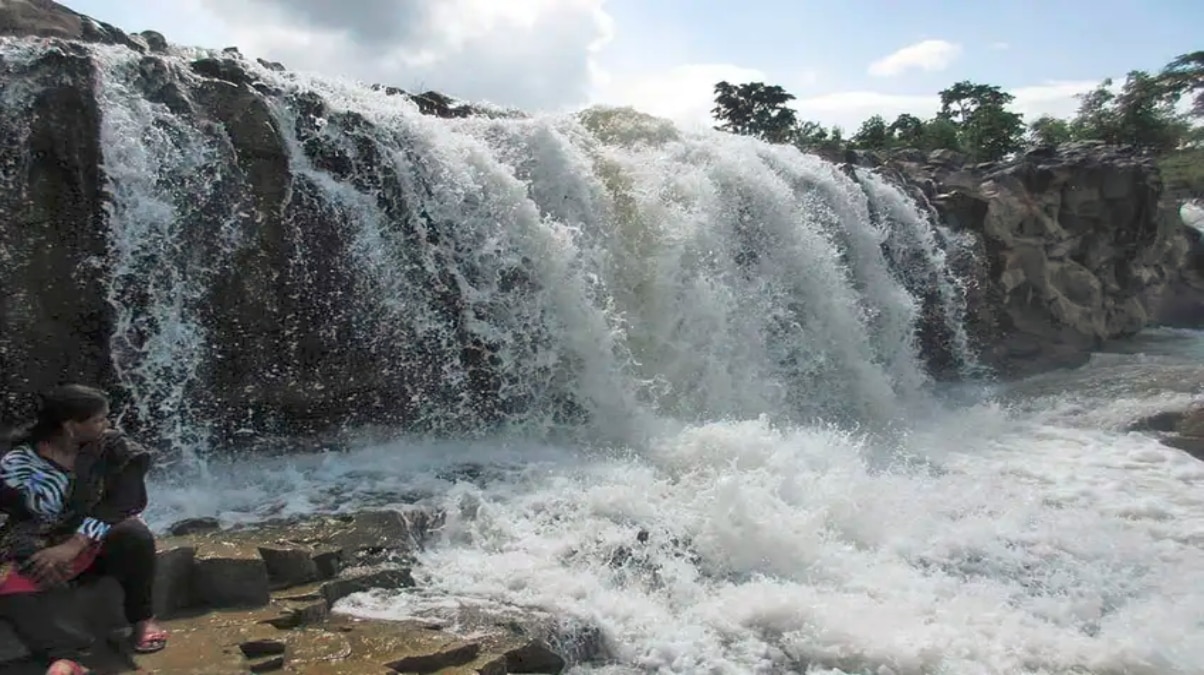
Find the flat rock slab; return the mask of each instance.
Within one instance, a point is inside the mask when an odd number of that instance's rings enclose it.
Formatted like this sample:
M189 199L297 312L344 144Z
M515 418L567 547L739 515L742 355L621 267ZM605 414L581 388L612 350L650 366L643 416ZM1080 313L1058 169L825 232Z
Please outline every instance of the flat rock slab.
M404 510L368 511L351 514L272 522L240 529L220 529L207 519L194 519L176 524L169 530L180 533L158 540L159 557L155 601L156 615L167 618L199 609L253 608L268 604L271 591L340 578L349 569L410 561L439 515L417 508Z
M385 622L333 617L322 625L292 630L280 630L262 622L263 612L230 610L197 617L169 621L165 624L172 632L171 646L161 653L137 657L142 671L169 673L194 673L198 675L280 671L318 675L347 675L405 673L482 673L490 675L532 671L506 669L507 654L490 651L486 643L434 630L422 622ZM270 644L266 652L258 648Z

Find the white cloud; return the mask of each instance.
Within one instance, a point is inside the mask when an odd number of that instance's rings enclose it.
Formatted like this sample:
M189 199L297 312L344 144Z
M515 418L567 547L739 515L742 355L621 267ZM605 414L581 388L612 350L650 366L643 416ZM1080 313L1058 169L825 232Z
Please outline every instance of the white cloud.
M1057 117L1070 117L1078 111L1079 101L1076 97L1093 89L1100 83L1096 81L1051 81L1043 84L1021 87L1009 91L1015 98L1010 108L1025 115L1026 120L1031 121L1042 115L1051 115Z
M872 63L867 70L869 74L876 77L886 77L898 75L908 70L915 69L931 72L944 70L959 56L962 50L961 46L944 40L925 40L902 48Z
M389 0L343 3L334 10L328 0L199 0L222 20L244 53L283 62L289 68L345 76L412 89L435 89L456 97L532 109L558 109L576 107L586 101L602 74L596 57L613 35L613 22L604 9L605 0L416 0L400 3Z

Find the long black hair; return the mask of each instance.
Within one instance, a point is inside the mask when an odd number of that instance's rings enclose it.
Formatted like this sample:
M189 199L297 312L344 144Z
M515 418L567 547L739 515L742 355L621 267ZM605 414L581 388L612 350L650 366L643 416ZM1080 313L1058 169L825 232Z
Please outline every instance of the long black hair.
M96 388L78 384L61 385L39 395L36 419L14 434L11 441L11 447L35 444L51 438L59 433L65 423L69 421L83 422L103 412L109 405L109 399L106 393Z

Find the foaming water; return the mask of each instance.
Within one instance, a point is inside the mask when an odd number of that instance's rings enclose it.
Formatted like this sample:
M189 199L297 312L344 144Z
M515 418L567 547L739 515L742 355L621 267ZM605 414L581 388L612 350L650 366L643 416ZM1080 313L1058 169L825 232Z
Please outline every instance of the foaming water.
M1116 374L1090 368L1042 377L1044 390L1029 399L1021 382L997 402L969 402L916 423L910 433L892 440L830 428L774 425L768 418L688 425L661 436L644 448L609 451L490 443L456 448L420 441L348 454L274 459L256 468L239 463L235 483L209 495L169 490L156 494L156 523L203 513L236 522L278 515L417 501L445 510L449 517L417 571L424 592L358 594L341 603L338 610L368 617L403 618L466 604L479 608L502 602L533 606L601 626L614 663L577 668L582 672L995 674L1026 673L1189 674L1204 669L1204 591L1197 580L1204 563L1204 464L1145 435L1120 430L1146 412L1200 400L1204 378L1175 395L1132 393L1129 405L1112 405L1114 391L1081 386ZM1125 377L1175 378L1175 369L1191 366L1204 335L1154 335L1161 357L1106 355L1126 364ZM1049 403L1057 400L1099 411L1089 419ZM924 464L877 462L883 456L922 456ZM469 471L458 462L467 455L481 465ZM1064 389L1061 399L1048 392L1059 379Z

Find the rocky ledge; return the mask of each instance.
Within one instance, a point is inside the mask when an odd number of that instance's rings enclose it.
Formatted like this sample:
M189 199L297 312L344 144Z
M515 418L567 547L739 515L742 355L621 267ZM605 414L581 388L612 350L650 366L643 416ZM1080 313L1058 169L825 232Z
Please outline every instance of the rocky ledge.
M181 522L159 543L155 609L171 632L169 648L157 654L135 656L115 647L129 630L113 612L121 605L120 588L110 580L63 592L62 602L87 606L83 619L106 647L96 656L105 672L211 673L280 672L353 675L390 672L501 675L512 673L560 673L568 664L601 660L606 652L600 632L586 623L554 616L541 610L462 598L437 598L438 602L415 603L416 609L402 621L363 620L334 612L337 603L352 594L370 590L400 591L431 600L412 577L413 555L440 516L416 507L406 511L369 511L346 515L271 522L242 529L222 529L207 519ZM39 673L9 625L0 622L0 672Z
M1166 411L1143 419L1130 426L1129 430L1156 434L1163 445L1181 450L1204 462L1204 404L1185 409Z
M1204 328L1204 251L1200 233L1182 222L1179 203L1165 198L1157 161L1130 148L1083 142L1034 149L998 163L973 164L953 151L901 151L888 154L857 153L846 159L857 165L873 169L899 185L953 232L971 234L973 255L952 262L969 282L967 327L985 363L1004 376L1022 376L1059 367L1080 365L1104 342L1133 335L1149 325Z

